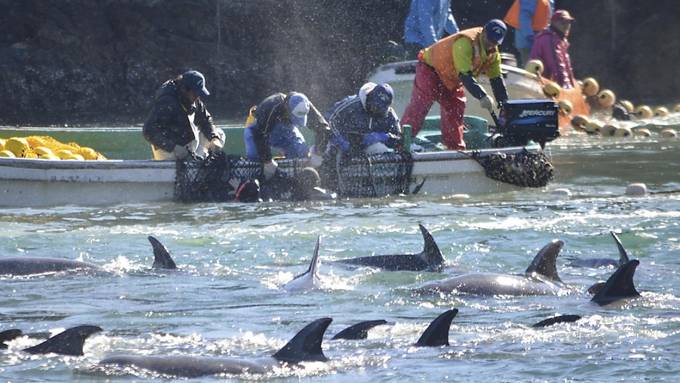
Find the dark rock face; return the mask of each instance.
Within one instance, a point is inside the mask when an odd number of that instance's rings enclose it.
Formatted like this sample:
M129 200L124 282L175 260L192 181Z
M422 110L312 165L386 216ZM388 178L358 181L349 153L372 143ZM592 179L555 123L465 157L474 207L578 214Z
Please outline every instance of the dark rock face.
M113 122L142 123L156 88L164 81L189 68L203 71L212 95L206 102L216 118L245 118L247 108L273 92L295 90L306 92L320 109L325 109L334 101L357 90L369 71L379 63L387 39L401 41L403 21L408 10L408 0L71 0L0 0L0 110L0 124L45 124ZM605 86L634 101L667 102L675 100L680 83L675 71L680 53L680 26L674 22L680 12L674 0L658 0L649 3L627 0L607 0L596 2L572 0L564 4L578 19L573 29L571 54L578 77L594 76ZM502 17L512 1L454 0L454 12L462 28L478 25L492 17Z

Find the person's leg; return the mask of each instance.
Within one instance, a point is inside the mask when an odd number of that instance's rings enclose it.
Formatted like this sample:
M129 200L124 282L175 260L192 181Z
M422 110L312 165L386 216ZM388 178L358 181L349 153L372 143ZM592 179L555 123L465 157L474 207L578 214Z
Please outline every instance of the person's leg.
M411 125L412 129L412 135L415 137L421 129L424 120L432 105L437 97L437 92L439 80L438 76L434 70L420 61L416 66L416 72L410 102L406 108L401 120L401 125Z
M442 141L448 149L457 150L463 150L466 148L463 136L464 129L463 120L466 102L465 94L462 85L452 92L442 85L442 93L439 101L441 108L441 122Z

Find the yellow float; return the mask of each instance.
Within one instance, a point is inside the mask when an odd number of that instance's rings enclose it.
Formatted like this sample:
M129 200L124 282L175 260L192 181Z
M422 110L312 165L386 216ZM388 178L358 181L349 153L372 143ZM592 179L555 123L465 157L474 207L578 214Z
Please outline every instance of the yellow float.
M551 81L547 81L543 86L543 91L546 96L553 98L555 98L559 96L561 91L561 87L556 83Z
M593 78L590 77L583 80L582 91L585 96L594 96L598 93L599 89L599 85L597 81Z
M675 111L673 112L680 113L680 104L676 104L673 110Z
M14 158L15 156L13 152L9 150L4 150L0 151L0 157L9 158Z
M616 125L610 124L606 124L599 129L599 131L602 136L609 137L614 136L618 128Z
M585 125L588 124L589 120L586 116L580 115L575 115L571 120L571 125L576 129L581 130L585 130Z
M673 139L677 138L677 134L675 130L674 129L666 128L668 129L663 129L660 133L660 137L664 139Z
M633 104L631 101L627 100L620 100L619 103L625 108L628 113L634 113L635 109Z
M5 145L5 149L11 151L15 157L25 157L29 153L30 149L28 142L25 138L19 137L12 137L6 141Z
M608 108L613 106L616 101L616 99L615 94L610 90L606 89L599 92L597 96L599 105L604 108Z
M632 130L628 127L619 127L615 130L614 135L616 137L629 137L633 135Z
M649 106L645 105L641 105L636 108L635 113L635 114L638 118L645 119L653 117L653 112L651 108Z
M662 106L663 107L658 107L654 109L654 116L659 117L663 117L668 116L669 112L667 108Z
M603 126L599 122L590 120L586 123L584 127L585 131L590 134L599 134L600 130Z
M543 73L544 67L542 61L537 59L535 59L527 62L525 66L525 70L536 75L539 75Z
M573 109L573 104L568 100L560 100L558 103L560 113L565 116L569 116L572 113Z
M635 135L639 137L651 137L651 133L649 129L645 128L635 129Z

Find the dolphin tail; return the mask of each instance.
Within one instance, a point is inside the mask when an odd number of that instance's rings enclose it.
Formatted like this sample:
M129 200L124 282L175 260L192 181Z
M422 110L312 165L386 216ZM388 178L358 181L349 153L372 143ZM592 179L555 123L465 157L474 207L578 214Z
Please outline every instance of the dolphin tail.
M35 346L23 350L32 354L44 354L53 353L57 354L79 356L83 355L83 346L86 339L91 335L104 330L97 326L84 325L67 329L63 332L58 334Z
M538 328L551 326L555 324L562 323L569 323L577 321L581 319L581 316L577 315L562 315L549 318L539 322L531 326L534 328Z
M423 333L417 342L415 346L426 347L434 347L438 346L449 345L448 336L451 323L454 318L458 313L458 309L451 309L441 314L435 319L434 319Z
M283 362L292 363L296 363L304 361L326 361L328 360L323 353L321 346L324 333L332 321L332 318L320 318L310 323L295 335L286 345L273 355L273 358Z
M18 329L9 329L11 330L7 330L0 332L0 349L5 349L8 347L4 342L10 341L23 335L22 331Z
M639 260L632 260L627 263L619 267L609 278L604 285L595 295L591 300L593 302L601 306L609 304L621 299L641 296L634 286L633 278L635 271L639 264Z
M442 265L444 261L443 257L437 244L432 236L426 228L421 224L419 224L419 227L423 236L424 242L424 247L422 253L424 257L429 269L433 271L441 271Z
M526 275L530 275L536 273L556 282L562 282L557 272L556 263L556 259L564 245L564 242L560 240L552 240L539 251L525 272Z
M610 231L610 233L614 239L617 245L620 257L619 260L619 266L623 265L629 262L629 257L626 251L617 235L612 231Z
M158 240L152 236L148 236L148 239L152 246L154 254L154 261L152 267L160 269L176 269L177 267L169 252L165 246Z
M353 340L360 339L366 339L368 331L372 328L377 326L386 324L388 322L384 320L372 320L368 321L363 321L348 327L336 334L331 340L342 339L349 339Z

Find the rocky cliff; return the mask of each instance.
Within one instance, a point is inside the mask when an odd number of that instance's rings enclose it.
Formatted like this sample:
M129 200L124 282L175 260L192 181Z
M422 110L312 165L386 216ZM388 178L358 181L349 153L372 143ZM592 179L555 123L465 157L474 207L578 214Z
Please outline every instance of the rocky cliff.
M219 118L241 118L248 107L274 91L298 90L307 93L322 110L336 99L355 91L370 70L379 63L386 40L400 40L409 1L405 0L22 0L0 0L3 11L0 17L0 124L60 124L110 122L137 123L143 121L155 89L165 80L191 67L206 73L208 87L213 94L207 101L210 110ZM677 76L680 26L674 22L680 15L676 1L657 0L650 2L623 0L570 0L557 3L569 9L577 19L572 36L572 58L578 78L593 75L604 85L637 102L668 102L677 100L680 81ZM492 17L502 17L511 0L454 0L454 12L462 28L477 25Z

